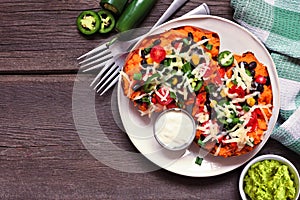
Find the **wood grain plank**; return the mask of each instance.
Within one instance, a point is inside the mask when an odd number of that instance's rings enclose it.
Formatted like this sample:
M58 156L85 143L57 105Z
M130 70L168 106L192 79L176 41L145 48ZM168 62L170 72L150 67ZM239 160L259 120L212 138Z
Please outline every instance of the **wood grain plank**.
M76 59L79 56L95 47L106 40L109 36L102 36L98 35L88 39L78 33L75 22L78 15L82 10L89 9L99 10L99 2L91 0L86 1L80 0L65 0L59 1L41 0L35 1L31 0L19 1L9 1L5 0L0 3L0 10L6 11L0 13L0 18L3 23L0 24L0 32L1 36L0 47L0 73L14 73L19 74L27 71L62 71L67 73L71 70L77 70ZM152 26L169 6L172 0L158 0L154 7L150 13L140 26L143 27L148 26ZM211 14L227 18L232 20L232 11L229 5L229 0L223 1L217 3L213 0L209 0L205 2L210 6ZM175 14L170 19L178 17L194 8L202 3L196 0L190 0Z
M214 177L204 178L193 178L181 176L162 170L145 173L128 173L116 170L106 165L92 156L82 143L78 135L74 122L72 111L72 97L74 82L80 80L87 84L91 81L92 77L86 76L82 79L75 79L75 75L23 76L2 76L0 80L0 172L0 199L7 199L216 199L239 199L238 186L238 180L242 167L231 172ZM125 151L137 152L124 132L120 130L112 115L111 98L112 90L105 97L95 96L95 108L99 122L108 138L116 145ZM259 154L272 153L282 155L292 161L300 170L299 156L273 140L269 140L266 145ZM76 92L85 94L89 89L84 87Z
M76 29L75 20L77 16L84 9L99 9L99 2L94 0L63 0L59 1L45 0L17 0L13 1L3 0L0 5L0 18L3 23L0 24L0 86L0 199L7 199L177 199L239 199L237 183L242 167L221 176L205 178L193 178L181 176L168 172L162 169L147 173L126 173L107 166L104 162L93 157L80 140L73 116L74 109L72 103L74 92L75 74L69 74L77 71L76 58L83 53L93 48L109 37L98 36L88 39L79 34ZM137 152L125 133L118 127L118 123L113 116L116 111L112 106L112 90L103 97L95 95L95 109L99 123L108 139L115 145L124 151ZM272 153L282 155L291 160L299 170L298 155L273 140L269 140L259 154ZM229 5L230 0L222 1L207 0L212 15L220 16L232 20L232 10ZM173 0L159 0L141 26L152 26ZM178 17L202 3L197 0L190 0L175 14L170 19ZM88 92L93 93L88 86L93 77L87 75L83 80L87 85L81 90L76 90L79 95ZM148 165L153 165L148 160L143 160ZM93 125L87 124L86 128L94 128ZM19 74L17 75L2 75L4 74Z

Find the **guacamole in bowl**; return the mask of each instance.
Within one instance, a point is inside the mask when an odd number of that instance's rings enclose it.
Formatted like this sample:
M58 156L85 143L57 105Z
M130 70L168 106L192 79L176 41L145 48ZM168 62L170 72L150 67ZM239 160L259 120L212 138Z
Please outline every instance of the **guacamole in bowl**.
M242 199L246 200L248 199L255 200L259 199L262 200L266 199L267 200L271 199L278 200L294 200L298 199L299 195L299 175L295 167L289 161L282 157L275 155L263 155L249 162L242 172L240 179L239 186L240 192Z

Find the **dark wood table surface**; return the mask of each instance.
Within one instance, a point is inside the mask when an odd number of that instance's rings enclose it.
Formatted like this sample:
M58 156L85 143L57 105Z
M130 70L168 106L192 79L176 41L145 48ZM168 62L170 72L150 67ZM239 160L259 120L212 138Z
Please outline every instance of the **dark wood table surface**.
M104 41L105 37L99 35L90 39L84 37L78 33L75 23L76 18L81 11L87 9L99 9L99 1L93 0L14 0L2 0L0 6L0 42L0 199L173 199L239 199L238 180L242 167L221 175L205 178L194 178L177 175L162 169L146 173L130 173L117 170L104 164L93 156L86 148L80 139L74 123L72 101L73 89L78 69L76 58ZM86 88L76 92L89 93L94 98L97 117L100 124L110 141L125 151L137 152L125 133L118 126L112 116L112 90L102 97ZM269 139L265 146L257 155L271 153L282 155L291 161L300 169L299 155L295 153L273 139ZM220 1L206 0L212 14L232 20L233 12L229 0ZM140 26L152 26L173 0L159 0L149 15ZM170 18L176 18L204 2L195 0L190 0L175 14ZM94 75L90 74L85 77L87 83L91 82Z

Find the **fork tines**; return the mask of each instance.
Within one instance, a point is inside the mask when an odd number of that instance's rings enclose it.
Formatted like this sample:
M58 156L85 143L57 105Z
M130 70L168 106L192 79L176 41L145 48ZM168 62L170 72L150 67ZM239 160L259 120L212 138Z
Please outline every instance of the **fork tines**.
M102 52L104 50L108 49L107 44L108 43L105 43L99 46L84 54L77 58L78 61L83 59L84 58L88 56L90 56L100 53L98 52Z
M79 64L80 68L84 70L82 71L85 72L100 68L104 66L107 62L109 60L113 57L112 54L107 45L107 43L105 43L100 46L77 58L78 61L80 61Z
M119 73L119 66L113 61L115 60L111 60L104 66L93 81L90 86L94 88L97 92L98 93L100 93L100 96L106 92L109 89L118 81ZM97 83L97 84L94 83L98 82Z

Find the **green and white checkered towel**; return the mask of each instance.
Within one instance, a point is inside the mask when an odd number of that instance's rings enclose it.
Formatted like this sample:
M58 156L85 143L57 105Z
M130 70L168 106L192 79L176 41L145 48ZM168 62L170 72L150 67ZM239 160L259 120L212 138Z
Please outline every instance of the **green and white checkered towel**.
M279 118L271 137L277 140L292 150L300 154L300 0L231 0L231 5L235 10L233 18L240 24L257 36L265 45L270 51L278 72L281 90L280 93L280 97L281 105Z

